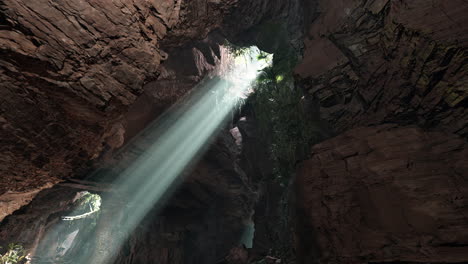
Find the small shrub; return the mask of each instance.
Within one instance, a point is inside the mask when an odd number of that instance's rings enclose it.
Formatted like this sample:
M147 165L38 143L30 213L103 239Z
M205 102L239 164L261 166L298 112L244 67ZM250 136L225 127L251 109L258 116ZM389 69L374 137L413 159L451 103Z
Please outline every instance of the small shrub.
M24 246L17 244L11 243L8 245L8 249L2 256L0 253L0 264L14 264L25 263L26 259L26 252L23 247Z

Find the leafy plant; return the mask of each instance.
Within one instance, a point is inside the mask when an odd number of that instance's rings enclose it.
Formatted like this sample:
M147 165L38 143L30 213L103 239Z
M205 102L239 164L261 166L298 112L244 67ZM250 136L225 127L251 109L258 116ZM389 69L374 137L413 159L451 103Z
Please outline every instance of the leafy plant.
M10 243L8 246L8 250L2 255L1 253L0 256L0 264L9 264L24 263L25 260L26 262L26 252L23 247L23 246L18 244Z

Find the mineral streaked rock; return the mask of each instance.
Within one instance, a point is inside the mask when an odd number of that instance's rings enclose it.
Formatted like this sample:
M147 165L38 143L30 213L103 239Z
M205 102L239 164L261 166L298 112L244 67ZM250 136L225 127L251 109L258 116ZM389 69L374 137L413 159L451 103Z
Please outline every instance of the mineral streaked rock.
M439 132L427 132L415 127L400 127L396 125L383 125L375 127L362 127L351 130L313 147L310 159L301 163L298 170L297 184L299 209L304 217L298 231L300 236L299 245L308 249L301 254L307 258L316 246L321 254L315 254L322 263L374 263L398 261L424 263L468 263L468 177L468 151L466 141L457 136ZM306 237L311 234L315 237Z

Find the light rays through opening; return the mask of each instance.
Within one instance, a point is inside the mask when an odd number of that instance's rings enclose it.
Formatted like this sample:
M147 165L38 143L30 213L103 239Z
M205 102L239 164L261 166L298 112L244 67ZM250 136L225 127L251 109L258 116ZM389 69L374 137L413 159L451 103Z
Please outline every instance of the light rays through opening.
M182 182L181 175L188 168L198 161L204 151L228 118L233 110L252 92L252 85L261 70L271 64L272 55L260 52L257 47L253 47L234 59L229 71L221 76L205 81L188 96L174 106L144 132L146 140L151 139L144 152L124 170L113 184L114 190L103 197L98 228L85 237L79 236L80 230L74 231L73 238L78 237L87 241L81 243L94 246L92 252L82 254L73 260L73 263L81 264L90 263L99 264L112 263L118 251L129 235L143 219L148 212L152 210L171 193L178 184ZM48 252L35 252L39 256ZM106 209L109 204L115 205ZM121 211L116 214L115 210Z

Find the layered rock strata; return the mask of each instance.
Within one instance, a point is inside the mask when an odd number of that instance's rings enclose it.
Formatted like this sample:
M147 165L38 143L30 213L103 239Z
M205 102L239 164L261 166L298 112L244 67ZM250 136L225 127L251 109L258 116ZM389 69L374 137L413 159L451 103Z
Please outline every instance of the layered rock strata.
M303 263L313 263L308 261L318 261L322 263L412 263L464 263L468 261L468 172L467 168L468 152L466 141L461 137L441 132L426 132L416 127L400 127L396 125L382 125L377 127L356 128L314 146L311 152L311 158L301 164L298 170L297 186L298 204L302 216L300 230Z

